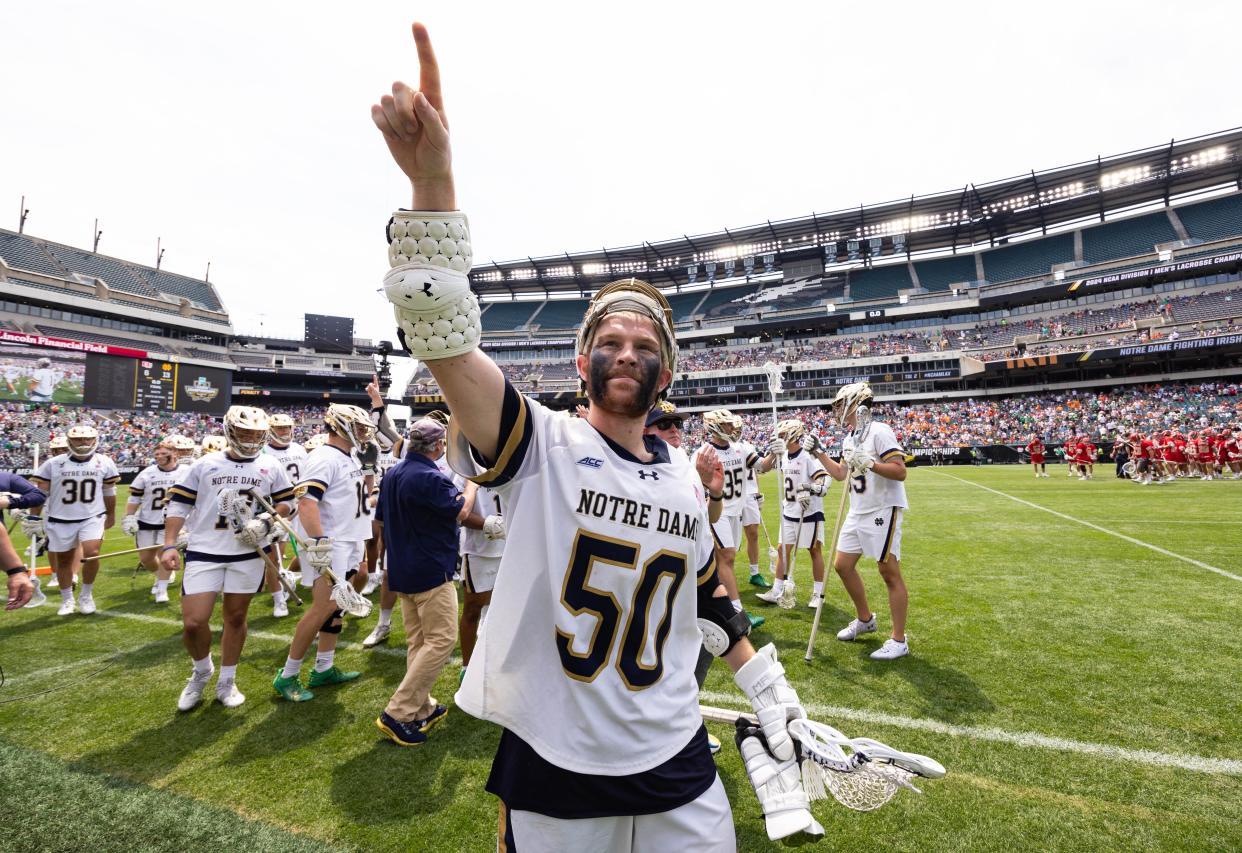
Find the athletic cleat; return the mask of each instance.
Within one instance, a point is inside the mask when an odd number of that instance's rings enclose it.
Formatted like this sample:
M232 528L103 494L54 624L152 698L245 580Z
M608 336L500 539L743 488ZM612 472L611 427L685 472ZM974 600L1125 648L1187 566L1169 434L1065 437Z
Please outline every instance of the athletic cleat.
M46 603L47 597L42 591L40 579L36 576L32 578L33 587L32 598L23 606L27 608L38 607Z
M206 688L211 675L210 672L200 678L196 674L192 674L180 695L177 706L179 711L185 712L193 709L201 702L203 693Z
M892 660L909 654L908 644L904 641L900 641L890 638L878 649L870 654L870 658L874 660Z
M714 756L721 751L721 741L709 732L707 736L710 753Z
M370 634L363 640L362 644L364 648L372 648L386 641L391 631L390 625L384 624L377 624Z
M287 602L283 600L278 599L273 601L273 617L278 618L288 617L289 613Z
M813 594L808 601L807 607L813 610L817 609L820 604L823 600L823 596L819 594Z
M168 603L170 599L166 588L163 590L157 590L155 594L155 603L163 604L164 603Z
M383 572L376 572L368 576L368 578L361 593L363 596L369 596L377 590L381 588L383 577Z
M466 667L463 666L459 672L458 681L460 687L464 681L466 673Z
M283 677L283 667L277 673L272 685L275 691L286 700L294 702L301 702L310 701L315 696L312 692L303 687L297 675L287 678Z
M746 613L750 625L751 631L761 626L766 622L766 618L761 616L756 616Z
M74 614L76 607L72 598L63 599L57 615L62 616Z
M55 589L59 588L59 584L57 576L53 573L49 580L48 585L48 589Z
M794 585L787 583L783 590L778 604L783 609L791 609L796 606L796 591Z
M837 639L843 641L852 641L862 634L871 633L876 631L876 618L874 613L869 620L864 622L856 618L850 622L850 624L837 633Z
M767 592L755 595L757 599L766 603L773 604L779 604L782 596L774 590L776 589L772 589Z
M399 746L408 747L416 746L426 742L428 736L416 726L416 722L404 723L393 718L384 711L376 720L376 726L390 739Z
M769 589L773 586L765 579L761 573L756 573L751 575L749 581L752 586L763 589Z
M94 614L97 609L92 595L89 594L79 595L78 604L80 612L85 615Z
M410 722L408 725L416 727L420 731L425 733L445 718L448 711L447 707L437 704L431 713L427 717Z
M352 671L343 671L334 665L325 671L312 671L307 686L313 688L317 688L345 683L359 678L361 673Z
M155 596L158 592L158 583L153 583L149 595Z
M242 705L245 701L245 696L240 692L236 686L235 681L231 680L226 681L222 680L217 684L216 691L216 700L228 708L234 708Z

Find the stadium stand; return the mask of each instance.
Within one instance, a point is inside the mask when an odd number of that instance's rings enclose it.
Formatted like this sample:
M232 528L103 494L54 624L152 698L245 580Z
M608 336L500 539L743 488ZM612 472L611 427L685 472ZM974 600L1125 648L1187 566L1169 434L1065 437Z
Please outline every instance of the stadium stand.
M568 300L547 300L538 314L532 317L531 322L542 330L563 329L572 329L577 327L581 322L589 303L587 299L572 299Z
M1208 242L1235 236L1242 232L1242 193L1176 208L1176 212L1190 237Z
M689 320L692 313L705 295L705 291L700 290L688 293L678 293L666 294L674 314L675 322L684 322Z
M0 230L0 255L8 266L57 277L63 277L68 273L36 243L28 237L11 232Z
M485 331L495 331L514 330L524 327L540 303L536 302L527 301L523 302L491 302L483 313L481 318Z
M1169 311L1177 322L1188 322L1238 316L1242 315L1242 288L1206 294L1186 296L1170 302Z
M263 355L245 354L234 351L230 353L231 359L237 364L245 366L271 366L272 360L271 355Z
M214 311L223 310L220 302L211 287L207 282L149 268L139 268L139 273L145 277L156 291L175 298L184 297L192 303Z
M948 291L952 285L975 281L977 277L974 256L969 254L933 260L915 262L914 266L921 286L931 292Z
M865 269L852 270L849 274L850 297L855 300L866 300L896 297L901 289L912 289L914 285L910 277L908 265L904 263L897 263Z
M144 349L155 347L155 342L130 338L125 338L77 329L63 328L41 324L37 326L39 333L51 337L56 337L104 344L112 346L131 348ZM176 353L180 352L171 342L165 341L164 346L167 352Z
M89 253L66 246L46 244L45 249L68 270L102 279L111 289L152 297L158 297L158 292L132 269L119 261L103 255Z
M740 315L751 312L751 305L743 298L756 292L757 288L754 284L742 286L723 288L715 288L709 291L698 309L697 313L707 317L724 317Z
M1164 211L1102 224L1082 231L1083 260L1089 264L1153 253L1156 244L1176 241L1178 237Z
M1060 234L989 250L982 253L986 279L992 283L1037 276L1049 276L1053 265L1074 261L1074 240L1072 234Z

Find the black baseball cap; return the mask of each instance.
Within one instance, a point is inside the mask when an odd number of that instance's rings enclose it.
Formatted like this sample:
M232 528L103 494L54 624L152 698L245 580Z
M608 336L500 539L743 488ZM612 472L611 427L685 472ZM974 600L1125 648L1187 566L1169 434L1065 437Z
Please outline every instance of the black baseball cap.
M646 426L649 427L662 420L675 420L679 422L685 421L685 415L679 412L674 404L666 400L659 403L649 411L646 421Z

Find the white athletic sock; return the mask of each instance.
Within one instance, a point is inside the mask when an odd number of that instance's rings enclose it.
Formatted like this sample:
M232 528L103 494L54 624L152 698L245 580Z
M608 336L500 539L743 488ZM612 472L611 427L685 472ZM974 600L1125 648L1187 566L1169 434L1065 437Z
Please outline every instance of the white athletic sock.
M221 665L219 673L219 682L235 681L237 665Z
M750 563L750 570L752 575L759 574L759 563Z
M317 652L314 668L316 672L325 672L333 666L335 649Z
M193 660L193 670L195 675L202 679L210 676L214 669L210 654L202 660Z
M72 601L73 597L73 593L72 589L61 588L62 603L65 602Z
M822 596L823 592L824 582L820 581L815 581L813 584L813 593L818 596Z
M303 659L294 659L288 656L282 672L282 677L286 678L297 677L300 673L300 669Z
M730 602L735 610L736 612L741 612L743 608L740 599L731 599Z
M387 626L391 624L392 609L381 609L379 614L378 625L381 626Z
M285 603L286 599L286 593L282 590L278 590L272 593L273 602L276 604L280 604Z
M786 582L783 578L775 578L773 585L773 591L778 595L782 592Z
M83 582L80 587L80 597L90 597L92 594L93 584L90 584Z
M156 584L158 592L167 592L170 580L157 580Z

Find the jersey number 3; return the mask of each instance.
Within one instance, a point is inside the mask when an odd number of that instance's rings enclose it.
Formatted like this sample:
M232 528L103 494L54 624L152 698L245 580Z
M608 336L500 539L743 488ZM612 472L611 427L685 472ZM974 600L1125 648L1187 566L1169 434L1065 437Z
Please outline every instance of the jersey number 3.
M563 668L570 678L590 683L601 673L611 657L623 616L625 620L615 666L629 690L639 691L656 684L663 675L663 650L671 625L673 600L687 573L686 556L662 550L643 564L628 610L624 610L614 593L591 586L591 574L597 563L632 571L636 570L640 549L638 544L593 534L580 529L576 536L563 584L561 603L573 615L589 614L597 620L584 653L573 651L574 635L556 628L556 642ZM664 596L664 613L655 631L653 665L644 664L642 658L647 645L650 610L661 580L665 575L669 579Z

